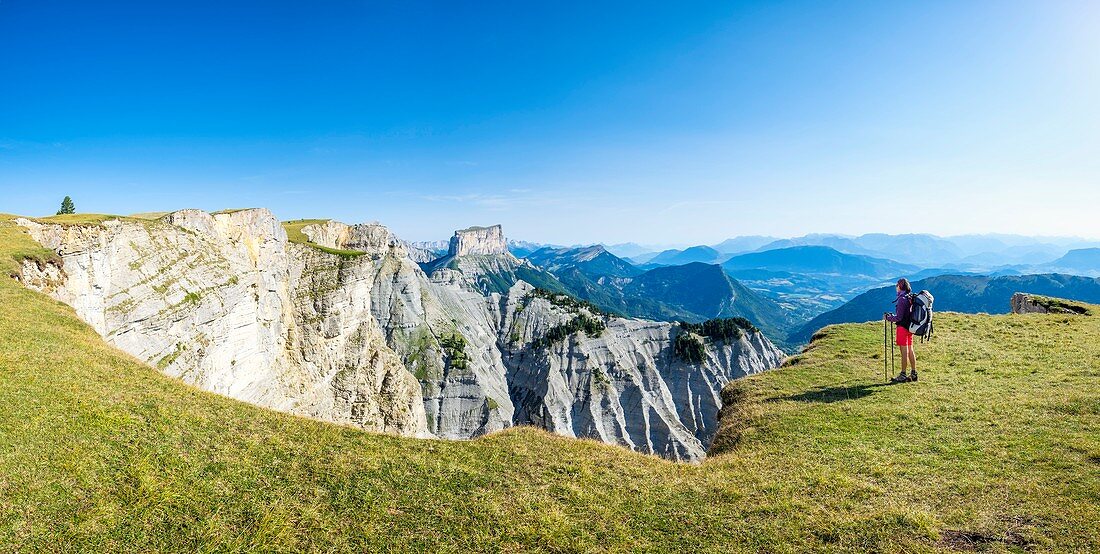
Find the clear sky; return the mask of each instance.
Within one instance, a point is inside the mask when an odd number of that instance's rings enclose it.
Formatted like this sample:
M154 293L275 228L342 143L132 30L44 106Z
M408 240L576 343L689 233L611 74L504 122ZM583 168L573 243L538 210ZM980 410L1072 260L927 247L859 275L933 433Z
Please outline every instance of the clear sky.
M379 220L410 240L442 238L467 225L501 223L511 237L548 242L714 243L733 235L888 232L1059 234L1100 237L1100 1L795 2L305 2L53 2L46 0L0 0L0 213L52 214L64 194L72 195L80 211L116 213L265 206L282 218L331 217L350 222Z

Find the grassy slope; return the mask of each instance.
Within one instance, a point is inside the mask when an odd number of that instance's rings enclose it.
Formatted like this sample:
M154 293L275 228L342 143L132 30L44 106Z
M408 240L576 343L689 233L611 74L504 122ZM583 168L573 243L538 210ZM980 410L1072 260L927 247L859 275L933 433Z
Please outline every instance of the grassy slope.
M1048 550L1100 549L1100 317L940 315L937 343L920 351L926 369L919 384L877 388L881 328L872 324L834 327L798 364L742 381L727 391L749 422L723 430L724 453L698 466L672 463L591 442L561 438L530 429L516 429L468 442L425 441L370 434L259 409L185 386L109 347L68 308L0 278L0 488L0 550L315 551L347 550L780 551L815 549L905 551L947 548L947 529L963 529ZM12 255L48 255L0 217L0 275L10 274ZM985 337L1016 336L1014 348L999 353Z

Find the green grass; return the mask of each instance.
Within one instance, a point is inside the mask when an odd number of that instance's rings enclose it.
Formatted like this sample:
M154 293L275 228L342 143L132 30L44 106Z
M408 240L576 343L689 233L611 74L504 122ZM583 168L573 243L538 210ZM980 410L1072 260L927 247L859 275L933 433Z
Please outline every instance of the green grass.
M41 262L59 262L60 258L55 252L41 246L30 237L26 231L11 222L17 216L0 213L0 279L16 275L23 260L29 259Z
M152 220L156 220L168 215L173 212L168 212L145 212L132 214L127 217L135 219Z
M45 223L65 225L100 225L105 222L111 220L137 221L146 223L157 220L171 212L150 212L148 213L138 213L127 216L111 214L81 213L56 215L41 217L27 218L40 223Z
M0 277L0 551L271 552L393 551L708 552L869 551L898 552L946 550L976 539L983 550L1098 551L1100 540L1100 318L1072 316L968 316L938 313L936 342L920 346L921 383L880 387L882 327L875 324L835 326L793 365L741 381L726 389L727 419L716 456L699 465L678 464L589 441L563 438L529 428L514 429L467 442L429 441L377 435L260 409L186 386L108 346L66 306ZM14 256L43 254L26 235L0 217L0 263L14 265Z
M30 218L36 221L43 223L49 223L65 225L98 225L106 221L116 219L129 219L125 216L106 214L80 213L68 214L57 215L35 218Z
M336 249L324 246L311 242L307 236L303 233L302 229L309 225L326 223L329 219L301 219L283 222L282 225L287 234L289 242L307 245L325 252L347 258L360 256L366 253L361 251Z

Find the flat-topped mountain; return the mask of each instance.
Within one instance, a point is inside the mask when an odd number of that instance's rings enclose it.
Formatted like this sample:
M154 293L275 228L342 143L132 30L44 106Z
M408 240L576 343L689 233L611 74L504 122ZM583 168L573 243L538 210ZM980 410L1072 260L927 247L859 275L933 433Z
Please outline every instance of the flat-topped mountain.
M486 255L500 255L508 252L507 243L501 226L499 224L487 227L471 227L456 231L454 235L450 240L449 256Z
M1060 258L1043 265L1047 268L1055 270L1077 272L1092 275L1100 274L1100 248L1084 248L1070 251Z

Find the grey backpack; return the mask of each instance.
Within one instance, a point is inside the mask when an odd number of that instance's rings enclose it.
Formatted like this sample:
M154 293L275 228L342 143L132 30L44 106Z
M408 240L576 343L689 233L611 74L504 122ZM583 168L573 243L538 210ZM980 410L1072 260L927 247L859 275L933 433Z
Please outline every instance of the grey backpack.
M922 337L922 341L930 340L933 333L933 305L934 297L928 290L923 290L918 293L909 295L910 305L910 312L908 320L908 329L913 335Z

